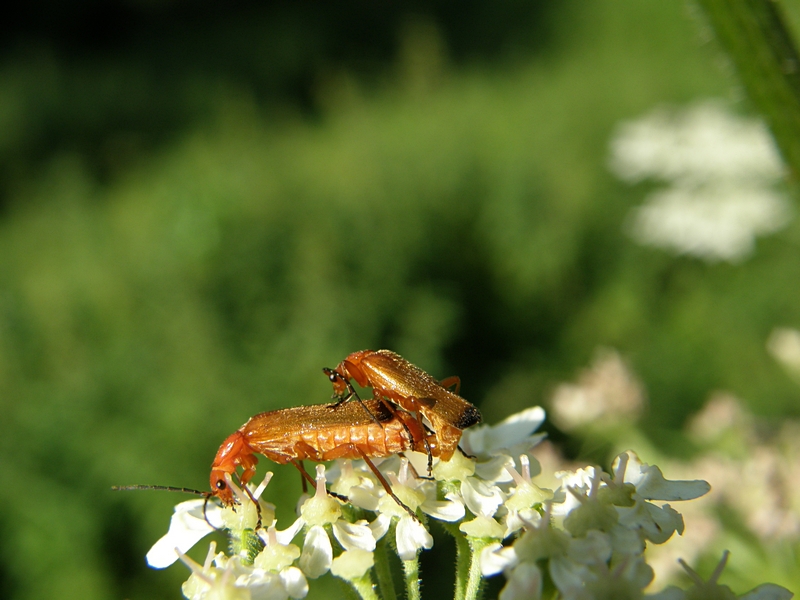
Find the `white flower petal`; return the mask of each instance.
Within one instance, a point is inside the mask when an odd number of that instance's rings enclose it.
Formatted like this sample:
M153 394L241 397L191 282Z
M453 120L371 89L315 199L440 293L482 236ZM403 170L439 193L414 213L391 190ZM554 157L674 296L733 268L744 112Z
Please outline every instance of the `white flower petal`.
M146 558L148 565L157 569L165 568L177 561L179 557L175 550L177 548L180 552L185 553L201 539L218 528L222 528L221 509L216 505L198 499L183 502L175 506L168 532L158 540L148 552ZM214 526L206 522L206 517ZM206 506L205 518L203 513Z
M281 571L279 575L288 594L292 598L299 599L303 598L307 595L309 587L306 579L302 571L296 567L290 567Z
M596 565L605 564L610 560L612 552L611 540L609 535L598 530L589 530L585 537L571 539L568 551L568 556L577 563L589 565Z
M634 556L642 554L645 550L645 541L636 529L632 529L622 526L614 527L610 533L611 537L611 545L613 552L623 555L629 555Z
M509 454L499 454L486 461L477 463L475 469L475 474L482 479L489 482L502 483L511 482L513 478L506 467L515 467L514 460Z
M740 597L740 600L788 600L793 597L792 592L782 587L775 584L766 583L759 586L748 592Z
M428 549L432 547L433 543L433 538L421 523L407 515L403 515L399 520L396 527L396 542L398 554L402 560L411 560L416 557L418 550L422 548Z
M645 596L645 600L686 600L687 596L685 591L675 586L669 586L660 592L653 594L649 594Z
M388 531L391 521L391 517L381 513L376 519L369 524L369 527L375 540L380 540Z
M542 576L540 571L534 563L525 562L518 565L511 574L506 585L500 593L499 600L539 600L541 597L542 585Z
M510 449L521 444L527 446L525 451L533 447L543 439L544 435L531 436L531 433L537 429L545 419L545 411L540 407L533 407L510 416L495 426L483 425L475 426L464 431L461 441L461 445L468 454L479 455L486 455L500 449ZM520 452L512 452L513 455Z
M561 486L554 493L552 513L555 516L565 516L580 506L580 501L571 493L566 493L567 487L572 487L584 492L588 493L592 486L592 480L597 476L597 472L595 468L591 466L573 471L566 471L556 472L556 477L561 480Z
M236 591L236 595L250 598L250 600L285 600L289 597L282 582L278 574L267 572L259 569L253 570L251 569L246 572L238 576L235 581ZM210 593L206 598L215 598ZM221 595L218 597L227 598L227 595Z
M676 531L681 535L684 529L684 523L681 515L667 504L660 507L641 499L634 495L636 502L633 507L616 507L619 517L620 524L630 529L641 531L647 539L657 544L661 544L667 541Z
M276 535L277 541L283 545L289 545L305 524L302 518L298 518L291 526L284 530L280 531L276 531ZM259 534L263 539L266 532L259 532Z
M509 510L503 521L506 528L504 538L509 536L527 525L537 525L542 519L541 514L532 508L528 508L519 511L515 510Z
M331 568L331 573L336 576L348 580L355 580L364 576L374 565L374 557L372 553L364 550L354 549L355 550L346 551L333 560Z
M369 552L374 551L376 544L376 540L371 529L364 520L354 523L349 523L343 520L339 520L332 525L333 531L336 538L345 550L353 550L357 549Z
M355 486L349 489L348 498L351 504L355 506L366 510L375 511L378 507L382 494L386 492L381 488L367 488L363 486Z
M504 536L504 528L498 522L491 518L478 515L472 520L464 522L459 525L459 530L464 533L469 537L475 538L492 539L501 540Z
M480 560L481 572L485 577L489 577L516 566L518 562L516 552L512 546L504 547L501 543L498 542L487 545L480 554Z
M679 501L695 499L707 493L710 489L710 485L703 480L677 481L666 480L657 466L650 466L641 462L637 455L631 451L627 451L628 461L624 479L625 483L632 483L636 488L637 493L644 498L650 500ZM612 466L614 470L619 463L620 457L616 458Z
M491 486L476 478L470 477L461 482L461 493L467 506L473 514L492 517L504 500L503 494L497 486L491 485Z
M420 505L421 510L434 518L448 522L454 522L462 519L465 515L465 510L464 505L460 498L455 494L450 493L446 495L447 500L442 501L432 500L427 500Z
M577 591L587 588L591 589L591 585L597 580L597 576L590 570L584 566L562 557L554 557L550 560L548 569L553 582L564 597L570 597Z
M330 568L332 560L332 548L330 540L325 530L322 526L314 526L307 533L299 563L300 567L307 577L314 579L326 573Z
M428 456L426 453L413 451L414 452L405 452L404 454L418 475L428 477Z

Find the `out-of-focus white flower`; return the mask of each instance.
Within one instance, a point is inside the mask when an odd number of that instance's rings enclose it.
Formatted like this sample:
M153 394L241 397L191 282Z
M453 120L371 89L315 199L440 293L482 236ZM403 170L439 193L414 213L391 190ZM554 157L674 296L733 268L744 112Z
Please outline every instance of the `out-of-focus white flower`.
M737 597L728 586L717 584L718 580L728 560L729 552L725 551L720 561L707 582L681 559L679 562L693 583L693 587L679 593L672 591L669 598L689 599L700 598L711 600L728 600ZM739 597L743 600L789 600L794 595L783 587L772 584L764 584Z
M542 591L542 574L538 567L532 563L524 563L513 570L506 585L501 592L499 596L499 600L540 600Z
M669 249L678 254L689 254L710 261L739 261L753 252L755 237L771 233L784 227L790 221L791 209L786 197L770 188L783 174L784 170L775 146L765 126L759 121L738 117L728 112L720 102L705 102L681 112L656 111L636 121L622 124L611 143L610 168L621 178L630 182L651 178L669 182L670 188L650 194L642 206L632 212L628 227L631 236L640 243Z
M489 577L514 567L519 561L513 546L504 546L498 542L487 544L481 552L480 559L481 571L484 576Z
M722 102L712 100L699 103L683 111L658 109L639 119L622 123L611 141L610 169L625 181L634 182L649 178L667 181L688 180L728 180L755 179L761 181L773 181L782 176L784 169L772 138L762 121L740 117L729 112Z
M640 414L645 403L645 394L642 386L616 351L607 349L598 349L589 369L581 372L577 384L562 384L557 387L551 399L553 421L561 428L566 431L588 424L606 425L623 420L635 420Z
M658 506L648 500L687 500L699 497L708 492L709 486L705 481L667 481L658 468L642 464L634 453L628 452L618 456L613 465L613 479L596 469L589 468L563 475L563 488L569 493L561 504L554 504L553 512L564 516L564 527L575 537L584 537L591 529L610 533L613 550L622 555L635 555L641 553L645 539L657 544L665 542L676 531L683 531L683 522L679 513L666 504Z
M720 440L726 435L732 433L749 437L748 433L752 425L752 419L743 406L741 401L730 393L724 392L714 392L701 410L688 421L687 430L692 439L698 443L707 444Z
M661 586L673 580L678 572L676 558L681 557L690 563L712 549L727 545L725 528L719 518L720 510L733 515L737 522L769 549L795 543L800 539L800 422L784 418L776 435L763 435L769 429L747 410L745 402L726 392L715 392L701 411L688 423L688 430L693 440L704 451L689 463L672 462L667 472L699 477L709 482L712 488L707 496L696 502L687 503L681 510L686 532L666 545L648 547L648 561L656 571L656 586Z
M755 238L778 231L789 223L791 212L790 206L783 195L769 189L725 183L695 187L676 186L667 190L655 192L648 196L643 205L633 210L627 225L631 237L641 244L668 249L679 255L686 254L702 258L709 262L738 262L754 252Z
M771 355L780 362L780 364L796 378L800 378L800 330L789 328L775 328L771 333L767 341L767 348Z

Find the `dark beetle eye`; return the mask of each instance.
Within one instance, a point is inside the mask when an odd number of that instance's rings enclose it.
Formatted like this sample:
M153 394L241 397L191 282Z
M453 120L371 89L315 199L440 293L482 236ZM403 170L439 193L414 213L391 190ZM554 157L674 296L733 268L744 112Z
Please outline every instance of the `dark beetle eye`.
M224 480L218 480L215 485L216 485L216 488L221 491L222 490L226 489L226 484Z

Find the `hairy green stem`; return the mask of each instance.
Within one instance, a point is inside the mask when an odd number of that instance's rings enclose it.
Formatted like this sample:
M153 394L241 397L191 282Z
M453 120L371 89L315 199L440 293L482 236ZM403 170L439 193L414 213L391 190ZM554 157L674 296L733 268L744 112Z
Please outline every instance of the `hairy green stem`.
M480 555L482 550L490 543L480 538L469 538L470 556L470 560L469 569L465 592L465 600L476 600L480 595L482 588L483 579L480 567Z
M406 593L406 600L421 600L419 570L419 558L417 555L414 559L402 561L405 575Z
M375 587L368 572L366 575L357 579L349 580L350 583L362 600L380 600L375 590Z
M374 567L377 579L381 597L385 600L394 600L397 596L389 562L389 554L387 548L388 543L386 535L377 544L374 553Z
M465 536L458 528L458 523L447 523L443 522L439 524L444 528L444 530L454 538L456 546L456 562L455 581L454 600L465 600L467 591L472 553L471 552L470 545Z
M749 98L765 119L786 162L796 183L800 178L800 60L795 43L781 13L779 2L771 0L698 0L722 48L727 54L736 70Z

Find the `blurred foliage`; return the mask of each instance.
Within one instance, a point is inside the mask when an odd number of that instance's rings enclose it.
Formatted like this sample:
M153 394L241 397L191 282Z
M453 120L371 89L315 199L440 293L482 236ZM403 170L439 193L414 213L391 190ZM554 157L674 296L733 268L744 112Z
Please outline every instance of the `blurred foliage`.
M797 389L767 354L763 344L774 325L800 325L798 223L760 244L756 256L742 265L711 265L636 246L622 234L622 223L645 189L618 183L605 169L608 141L617 123L664 103L680 104L708 96L736 97L711 45L703 44L687 8L679 3L539 3L380 3L187 3L173 2L75 3L22 8L24 28L5 22L0 51L0 407L6 431L0 439L0 472L10 488L0 522L0 596L12 598L175 598L187 570L149 571L141 557L166 528L173 494L109 492L111 484L153 483L207 487L208 467L219 443L255 412L329 399L331 387L320 371L356 349L390 347L436 376L461 375L463 396L480 405L488 422L545 399L554 385L588 362L597 345L615 347L628 358L652 395L644 427L669 451L682 451L671 432L715 389L731 389L763 414L797 413ZM282 468L269 488L270 499L291 508L299 488L296 474ZM447 590L447 581L429 581L426 591Z

